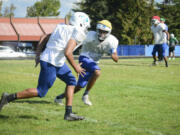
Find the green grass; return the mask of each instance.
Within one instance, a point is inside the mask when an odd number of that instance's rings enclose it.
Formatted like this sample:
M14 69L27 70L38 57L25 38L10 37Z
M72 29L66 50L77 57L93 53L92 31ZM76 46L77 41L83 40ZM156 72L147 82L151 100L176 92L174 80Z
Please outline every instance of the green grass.
M164 61L157 66L150 66L152 62L152 58L146 58L144 59L120 59L117 64L110 60L101 60L99 64L101 68L101 75L95 86L93 88L90 94L90 98L93 104L91 107L86 106L82 103L81 99L84 89L74 96L73 107L73 111L86 117L87 120L75 122L68 122L63 120L65 106L59 106L53 103L55 96L64 91L65 84L57 79L55 83L44 98L37 98L18 100L5 106L0 113L0 135L180 135L180 58L178 58L174 61L169 61L169 66L167 69L164 65ZM23 89L36 87L38 78L39 68L34 68L34 60L0 60L0 95L4 92L14 93L23 90Z

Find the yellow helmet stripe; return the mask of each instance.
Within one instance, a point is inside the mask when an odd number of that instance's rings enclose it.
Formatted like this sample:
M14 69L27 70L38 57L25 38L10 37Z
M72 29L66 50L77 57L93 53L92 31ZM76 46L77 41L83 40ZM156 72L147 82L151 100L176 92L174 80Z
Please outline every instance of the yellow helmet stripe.
M106 20L103 20L98 22L100 24L102 24L108 27L112 30L112 26L110 21Z

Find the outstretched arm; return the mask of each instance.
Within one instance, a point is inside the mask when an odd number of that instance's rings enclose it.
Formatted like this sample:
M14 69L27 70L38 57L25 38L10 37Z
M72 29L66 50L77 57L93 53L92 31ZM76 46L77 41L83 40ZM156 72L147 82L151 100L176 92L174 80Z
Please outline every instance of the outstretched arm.
M111 57L113 60L113 61L117 63L118 61L118 57L117 52L113 52L115 53L112 53Z

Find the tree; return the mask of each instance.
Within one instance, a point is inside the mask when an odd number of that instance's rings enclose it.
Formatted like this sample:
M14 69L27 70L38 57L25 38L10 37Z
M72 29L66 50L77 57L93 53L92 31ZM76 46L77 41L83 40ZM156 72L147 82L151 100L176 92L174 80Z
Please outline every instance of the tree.
M1 0L0 3L0 16L2 16L1 10L2 12L2 6L3 2Z
M75 4L79 7L72 10L75 11L81 11L87 13L90 17L92 21L91 24L93 29L95 29L97 21L104 19L109 19L109 16L110 18L108 11L109 13L108 8L108 4L107 0L86 0L82 1L78 3Z
M61 13L59 12L60 6L60 1L58 0L40 0L42 1L38 1L32 6L27 8L27 15L25 15L29 17L42 16L57 16Z
M169 0L167 3L167 0L163 0L165 1L161 4L157 4L158 8L159 8L160 16L166 19L166 22L164 22L168 25L169 31L169 33L174 33L177 38L180 39L180 28L179 30L180 26L180 7L179 9L180 5L180 0Z
M3 9L3 7L2 9L3 1L0 1L0 16L8 17L13 16L14 16L14 11L16 8L12 3L10 6L9 8L8 6Z
M144 0L133 0L135 1L127 0L120 1L124 4L121 4L118 11L116 15L116 20L120 20L118 21L120 22L116 21L116 28L120 27L118 28L120 29L116 29L117 32L115 33L121 33L120 38L125 44L149 44L150 42L151 36L150 25L150 19L152 16L153 12L153 8L151 3L149 4Z
M150 19L152 16L154 12L154 7L153 9L154 4L154 0L150 0L152 1L150 3L145 0L97 0L84 0L83 2L77 3L79 7L73 10L76 11L82 11L88 13L90 17L92 20L92 28L95 28L97 21L102 19L106 19L110 20L113 26L113 30L112 33L117 36L120 42L120 44L134 44L136 40L137 43L145 44L149 43L151 38L150 29Z
M17 8L12 4L11 3L10 7L5 7L4 11L3 16L6 17L14 16L14 10Z

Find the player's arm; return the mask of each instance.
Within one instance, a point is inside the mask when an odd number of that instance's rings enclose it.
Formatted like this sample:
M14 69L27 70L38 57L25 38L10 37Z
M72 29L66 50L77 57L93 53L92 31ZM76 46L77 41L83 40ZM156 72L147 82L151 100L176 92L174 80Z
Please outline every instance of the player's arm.
M46 34L48 35L43 35L40 40L37 46L36 52L34 53L36 53L35 62L35 66L36 68L39 63L40 59L40 55L44 50L49 39L51 34Z
M117 63L118 62L118 58L119 58L117 54L117 52L115 52L111 54L111 59L112 57L113 61Z
M117 63L118 61L118 57L117 50L119 42L117 38L115 37L113 37L110 41L110 48L111 48L110 52L112 60Z
M152 34L151 42L153 45L154 38L154 34Z
M179 42L177 39L178 38L175 38L176 42L177 45Z
M74 39L70 39L65 50L65 55L68 61L75 71L82 76L83 76L84 73L85 75L85 71L83 68L82 69L80 65L77 65L75 61L73 56L73 52L77 44L75 40Z
M165 30L162 31L165 32L167 36L167 40L169 40L169 36L170 38L169 33L169 32Z
M151 39L151 44L153 44L154 38L153 28L151 26L151 36L152 34Z

